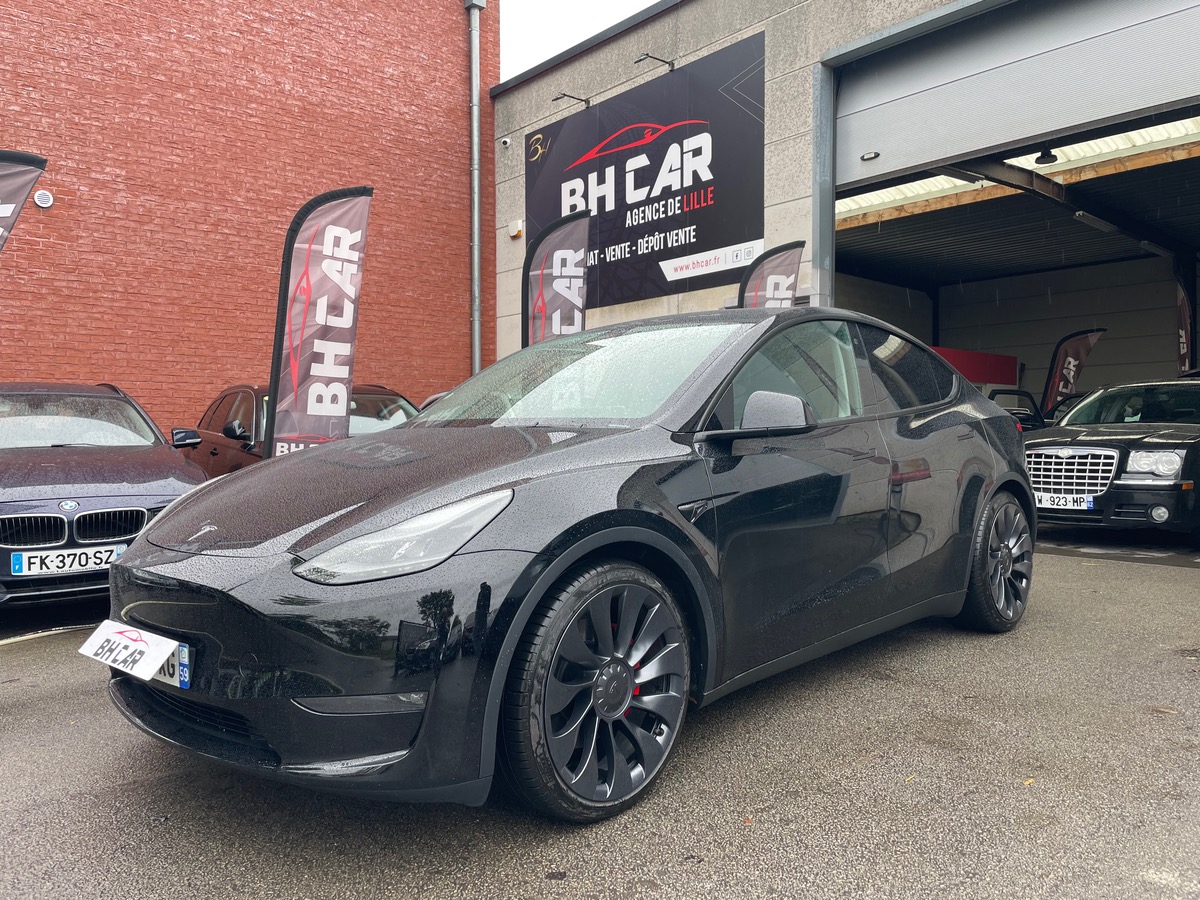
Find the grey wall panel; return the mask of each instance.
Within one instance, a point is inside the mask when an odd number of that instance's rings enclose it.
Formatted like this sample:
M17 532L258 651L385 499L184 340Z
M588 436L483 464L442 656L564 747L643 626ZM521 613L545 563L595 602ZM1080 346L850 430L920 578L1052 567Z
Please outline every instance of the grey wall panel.
M1154 108L1180 106L1200 100L1200 58L1196 48L1200 25L1200 0L1071 0L1057 3L1019 3L852 64L843 71L838 100L836 175L839 188L853 187L881 179L920 171L931 165L999 151L1098 123L1116 121ZM865 152L879 152L879 159L862 161Z
M1152 259L961 285L941 290L941 341L944 346L1017 356L1025 368L1022 386L1036 394L1042 389L1051 353L1060 337L1077 330L1094 327L1108 328L1085 365L1080 384L1084 390L1108 383L1141 379L1174 377L1175 286L1169 261Z
M896 286L839 273L834 284L839 307L871 315L884 320L928 343L932 342L932 302L927 294Z

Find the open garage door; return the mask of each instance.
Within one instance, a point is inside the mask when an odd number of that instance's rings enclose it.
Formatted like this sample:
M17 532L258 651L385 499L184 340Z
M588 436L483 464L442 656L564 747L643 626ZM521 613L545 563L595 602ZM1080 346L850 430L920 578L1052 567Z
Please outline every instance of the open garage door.
M1153 113L1187 107L1200 101L1200 65L1196 65L1196 37L1200 32L1200 3L1195 0L1040 0L1011 4L849 64L839 71L835 172L839 191L925 171L930 167L955 160L996 155L1038 140L1050 140Z
M1039 392L1057 339L1080 328L1108 328L1080 386L1148 377L1170 377L1182 365L1195 365L1196 248L1200 245L1200 67L1180 62L1195 59L1192 36L1200 32L1200 2L1072 0L1055 3L1016 2L864 58L839 70L835 173L838 190L836 303L888 318L935 345L1014 356L1021 361L1021 386Z

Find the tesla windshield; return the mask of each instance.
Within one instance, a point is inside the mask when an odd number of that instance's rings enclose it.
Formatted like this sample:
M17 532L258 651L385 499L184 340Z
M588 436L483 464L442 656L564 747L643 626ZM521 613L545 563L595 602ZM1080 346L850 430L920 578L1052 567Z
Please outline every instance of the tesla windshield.
M415 424L438 425L469 424L520 425L524 424L625 425L652 416L706 359L732 336L751 327L750 323L644 325L615 333L607 329L602 336L585 332L538 344L497 362L441 400L415 420Z

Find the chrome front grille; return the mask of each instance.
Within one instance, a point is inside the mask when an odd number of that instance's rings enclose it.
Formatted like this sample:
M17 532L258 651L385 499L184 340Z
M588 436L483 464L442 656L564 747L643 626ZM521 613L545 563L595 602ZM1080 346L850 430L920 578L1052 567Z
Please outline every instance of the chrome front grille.
M139 508L128 508L88 512L77 515L74 521L74 531L76 540L82 543L93 543L131 539L137 536L145 526L147 517L146 510Z
M41 547L56 546L65 542L67 538L67 524L65 516L55 515L9 515L0 517L0 546L11 547Z
M1034 492L1071 496L1090 496L1102 494L1108 487L1114 476L1118 458L1116 450L1059 448L1039 448L1026 451L1026 462Z

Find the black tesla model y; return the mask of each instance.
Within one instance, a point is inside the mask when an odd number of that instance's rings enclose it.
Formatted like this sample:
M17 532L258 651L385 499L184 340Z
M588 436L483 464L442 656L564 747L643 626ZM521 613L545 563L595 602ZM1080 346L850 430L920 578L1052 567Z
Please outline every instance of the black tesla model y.
M133 724L167 742L251 772L335 790L398 799L483 803L499 770L533 807L555 817L582 822L613 815L638 801L661 773L683 728L687 711L789 667L925 616L943 616L986 631L1006 632L1020 620L1030 595L1035 513L1015 421L918 342L872 319L838 310L734 310L634 322L559 338L502 359L402 426L275 459L199 488L159 517L111 569L112 615L80 651L110 665L110 697Z

